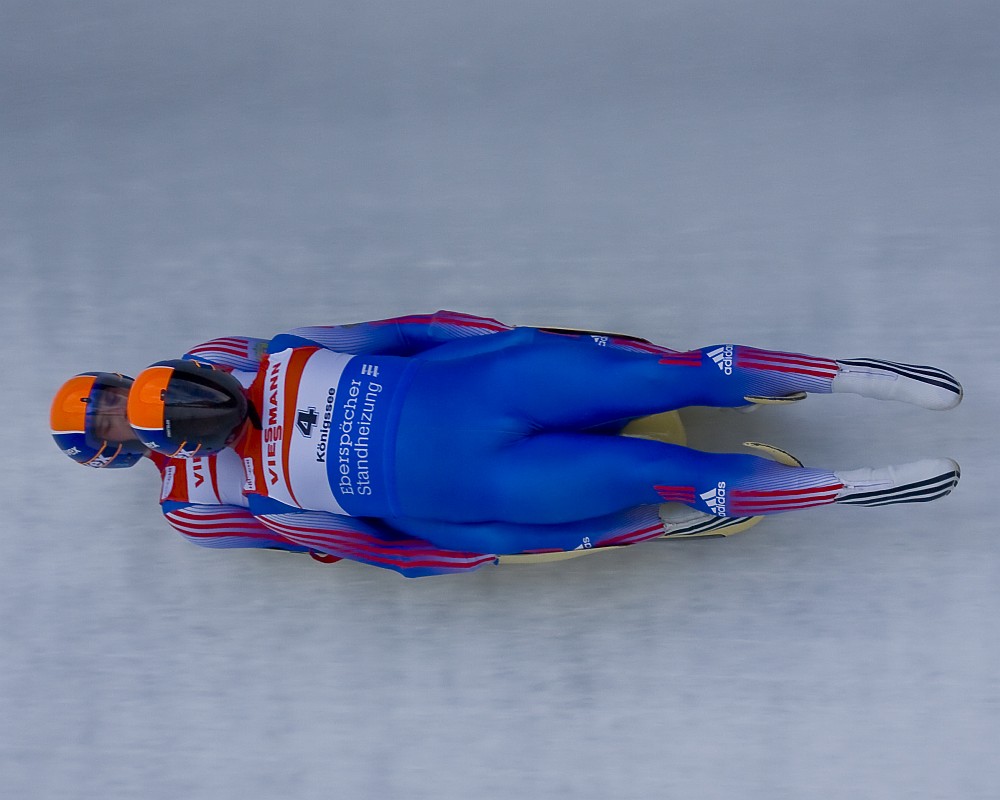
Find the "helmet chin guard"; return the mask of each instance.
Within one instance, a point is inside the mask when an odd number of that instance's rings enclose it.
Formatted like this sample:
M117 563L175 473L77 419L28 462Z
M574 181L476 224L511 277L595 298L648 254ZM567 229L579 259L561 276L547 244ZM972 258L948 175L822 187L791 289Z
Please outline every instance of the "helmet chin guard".
M227 372L202 362L178 359L158 362L143 370L136 379L128 400L128 421L144 446L172 458L185 458L212 454L220 451L236 440L247 418L248 406L243 388L237 379Z

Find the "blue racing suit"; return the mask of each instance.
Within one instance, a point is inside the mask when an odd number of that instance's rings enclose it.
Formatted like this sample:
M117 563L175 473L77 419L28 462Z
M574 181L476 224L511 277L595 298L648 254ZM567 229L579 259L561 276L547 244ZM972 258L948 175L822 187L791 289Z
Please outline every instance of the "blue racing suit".
M259 521L301 547L369 562L359 542L392 539L446 552L487 555L559 550L641 541L663 533L656 516L657 504L674 500L720 516L749 516L830 503L842 486L830 471L788 467L755 456L705 453L673 445L614 435L629 419L690 405L745 406L747 396L781 397L800 391L829 392L837 367L833 360L728 344L682 353L624 337L520 328L449 312L355 325L298 329L271 339L249 395L262 423L238 448L246 466L249 510ZM192 355L225 364L222 342L239 340L234 337L194 349ZM447 571L429 561L424 574ZM229 366L247 370L238 353Z
M312 553L328 560L346 558L416 576L468 571L495 562L498 554L550 552L636 543L663 535L657 505L676 501L718 516L750 516L830 503L842 486L830 471L788 467L754 456L706 453L674 445L616 435L631 418L692 405L730 407L747 405L747 397L782 397L801 391L828 393L838 365L830 359L723 344L683 353L629 337L508 326L490 319L445 311L349 325L299 328L268 340L242 336L224 337L196 346L185 356L233 371L248 388L261 425L233 450L189 464L158 463L164 480L163 509L171 523L192 540L209 547L265 547Z

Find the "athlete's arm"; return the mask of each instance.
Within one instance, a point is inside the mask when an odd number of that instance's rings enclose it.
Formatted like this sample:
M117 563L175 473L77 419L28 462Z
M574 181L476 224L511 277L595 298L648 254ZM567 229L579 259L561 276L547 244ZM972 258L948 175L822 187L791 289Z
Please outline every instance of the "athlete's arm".
M470 571L496 562L496 555L447 550L398 532L381 523L324 512L305 511L259 515L259 519L282 537L308 549L395 571L407 577L417 577Z
M470 523L455 523L410 519L391 521L394 527L412 536L421 538L443 548L462 546L504 555L543 553L630 545L662 536L665 530L655 505L637 507L601 517L558 524L524 524L500 522Z
M183 355L184 359L205 362L228 369L254 373L258 370L262 357L266 354L268 340L243 336L231 336L218 338L196 345Z
M226 504L215 505L197 504L166 501L161 507L168 522L188 540L203 547L218 548L262 548L279 549L294 552L308 552L310 548L291 541L264 525L245 508Z
M446 342L473 336L486 335L510 330L510 327L493 319L448 311L439 311L433 314L419 314L345 325L300 327L279 335L270 341L269 352L277 352L286 348L318 345L338 352L356 354L413 355Z
M268 340L243 336L219 337L191 348L182 358L203 361L241 371L256 372L264 354L294 347L318 345L339 352L356 354L413 355L450 341L508 331L511 327L494 319L450 311L443 310L430 314L419 314L343 325L299 327ZM675 351L629 335L591 332L571 329L540 327L546 332L575 337L588 337L601 346L644 352L671 353Z

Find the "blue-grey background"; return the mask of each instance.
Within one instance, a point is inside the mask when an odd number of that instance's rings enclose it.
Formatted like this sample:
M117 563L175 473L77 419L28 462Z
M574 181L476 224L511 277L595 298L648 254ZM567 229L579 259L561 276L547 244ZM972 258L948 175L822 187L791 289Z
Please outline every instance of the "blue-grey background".
M3 408L0 562L0 795L25 798L791 798L992 798L1000 795L999 560L995 515L1000 213L1000 7L992 2L635 0L556 2L145 2L9 0L0 7L0 241ZM181 540L159 516L154 470L98 474L71 465L47 439L48 398L62 379L85 368L134 371L217 334L269 335L294 325L353 321L446 307L506 320L625 330L680 348L729 341L843 357L866 355L937 364L964 380L967 402L947 415L838 395L752 415L695 413L692 440L713 449L764 438L814 464L841 469L945 454L961 461L966 475L953 497L932 505L881 509L827 508L774 519L733 540L661 543L545 567L514 567L418 582L353 564L325 567L292 555L200 550Z

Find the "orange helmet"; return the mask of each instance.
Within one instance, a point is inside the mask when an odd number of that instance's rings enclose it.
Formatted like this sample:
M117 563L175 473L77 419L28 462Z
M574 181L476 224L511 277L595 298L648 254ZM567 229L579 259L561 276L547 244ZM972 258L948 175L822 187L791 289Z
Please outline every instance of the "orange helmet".
M190 360L177 359L158 362L143 370L138 376L129 395L128 406L128 421L144 445L169 457L182 458L212 454L225 448L238 437L248 416L248 403L242 386L234 376L209 364Z
M63 452L78 463L97 468L120 468L133 466L145 453L146 449L132 430L128 427L126 409L132 378L119 373L90 372L77 375L62 385L54 397L50 412L50 427L54 440Z

